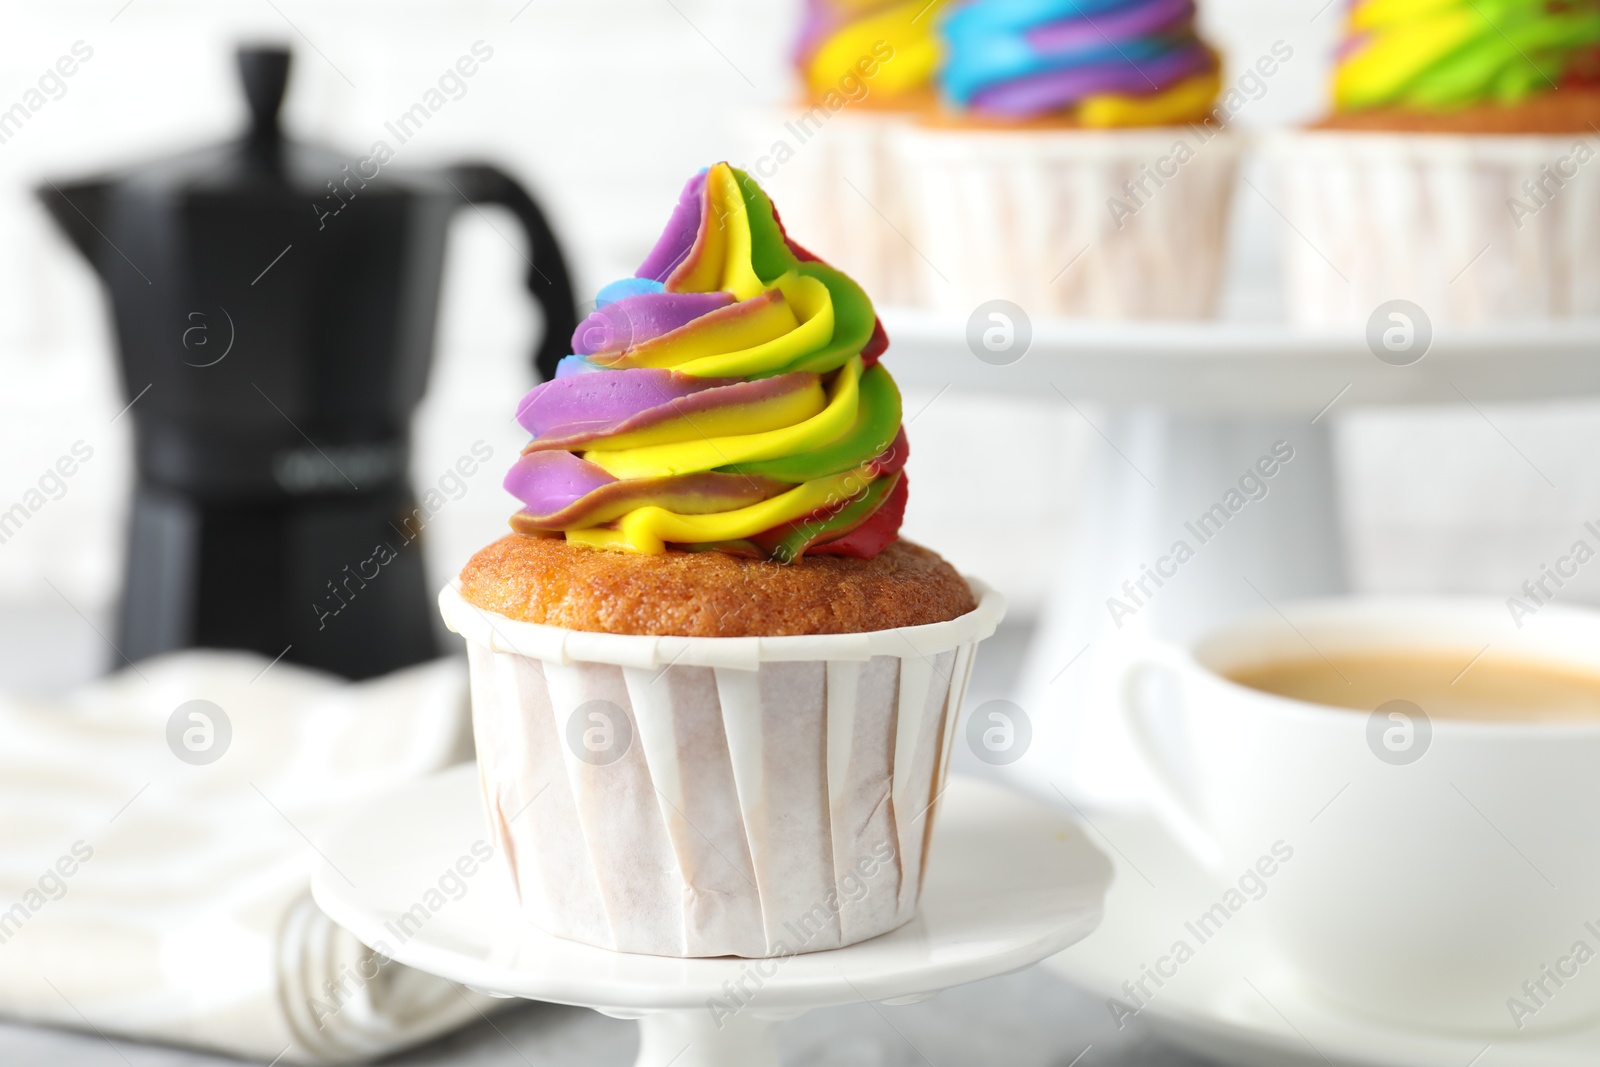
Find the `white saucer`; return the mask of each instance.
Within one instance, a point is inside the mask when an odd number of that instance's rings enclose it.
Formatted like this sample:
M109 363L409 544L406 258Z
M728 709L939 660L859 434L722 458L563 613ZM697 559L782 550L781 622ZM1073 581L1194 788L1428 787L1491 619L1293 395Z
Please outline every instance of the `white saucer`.
M1404 1030L1345 1012L1305 990L1273 955L1254 920L1255 901L1248 904L1202 945L1184 925L1218 901L1225 887L1201 871L1153 818L1140 813L1095 816L1095 841L1112 856L1117 875L1107 898L1103 923L1093 936L1046 961L1047 967L1093 993L1134 1006L1122 983L1137 980L1182 938L1195 953L1159 986L1146 977L1145 988L1153 993L1136 1017L1174 1044L1234 1067L1588 1067L1600 1063L1600 1023L1556 1037L1536 1040L1471 1038Z
M919 913L910 923L886 935L844 948L772 960L682 959L612 952L543 934L520 916L508 878L498 864L471 862L488 856L476 768L468 764L415 783L361 809L319 843L325 861L312 877L315 900L334 920L394 960L489 993L592 1007L615 1016L641 1018L644 1038L639 1063L648 1067L777 1066L772 1026L815 1007L865 1002L907 1003L947 988L1021 969L1058 952L1095 929L1112 868L1078 825L1048 806L996 785L953 777L940 803Z

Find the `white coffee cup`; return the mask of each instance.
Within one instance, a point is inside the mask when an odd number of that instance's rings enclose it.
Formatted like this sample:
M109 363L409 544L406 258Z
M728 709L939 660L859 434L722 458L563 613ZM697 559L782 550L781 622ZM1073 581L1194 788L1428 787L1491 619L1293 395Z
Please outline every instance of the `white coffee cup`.
M1292 700L1234 684L1223 673L1269 662L1374 650L1403 650L1459 656L1463 669L1475 658L1554 664L1600 675L1600 612L1547 605L1517 626L1503 601L1353 598L1292 605L1216 629L1184 650L1158 645L1129 668L1123 712L1153 782L1151 806L1175 837L1211 871L1231 881L1281 842L1291 853L1254 909L1277 954L1309 991L1338 1006L1400 1025L1491 1037L1550 1033L1591 1021L1600 1015L1600 722L1569 725L1523 721L1472 722L1434 718L1400 705L1369 713Z

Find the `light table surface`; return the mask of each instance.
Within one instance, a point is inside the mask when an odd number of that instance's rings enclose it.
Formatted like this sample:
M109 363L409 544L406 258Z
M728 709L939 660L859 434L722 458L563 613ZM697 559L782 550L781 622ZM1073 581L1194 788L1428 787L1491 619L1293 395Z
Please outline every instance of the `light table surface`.
M1203 1062L1158 1041L1135 1019L1119 1033L1105 1005L1037 966L1023 972L948 991L920 1004L898 1007L854 1006L813 1011L781 1032L780 1049L784 1067L1067 1067L1204 1067ZM637 1053L637 1025L582 1009L533 1004L518 1006L447 1038L384 1062L409 1067L628 1067ZM114 1039L115 1048L99 1037L0 1024L0 1063L17 1067L236 1067L238 1061Z

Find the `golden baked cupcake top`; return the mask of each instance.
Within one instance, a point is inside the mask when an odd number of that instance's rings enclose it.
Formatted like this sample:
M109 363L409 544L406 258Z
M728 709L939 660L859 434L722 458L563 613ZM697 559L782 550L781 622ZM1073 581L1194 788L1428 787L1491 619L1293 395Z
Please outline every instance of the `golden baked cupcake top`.
M515 620L582 631L636 635L702 637L769 637L814 634L859 633L949 621L976 609L969 586L951 566L932 551L899 539L871 560L811 555L789 566L717 553L666 552L656 556L601 552L553 538L534 538L513 534L486 547L470 560L460 577L460 596L475 606Z

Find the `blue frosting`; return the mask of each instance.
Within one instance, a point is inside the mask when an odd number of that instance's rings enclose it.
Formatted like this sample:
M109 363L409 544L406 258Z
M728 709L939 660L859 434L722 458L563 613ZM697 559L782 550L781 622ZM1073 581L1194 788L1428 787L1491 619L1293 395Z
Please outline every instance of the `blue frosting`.
M581 355L569 355L561 360L557 366L555 378L560 379L582 374L597 372L604 369L595 365Z
M665 292L664 286L662 282L647 278L629 277L611 283L603 287L596 296L596 305L597 309L630 297L646 294Z
M941 25L947 54L940 82L947 100L956 107L1020 117L1070 110L1087 99L1109 95L1154 96L1215 66L1215 57L1194 34L1194 0L974 0L953 10Z

